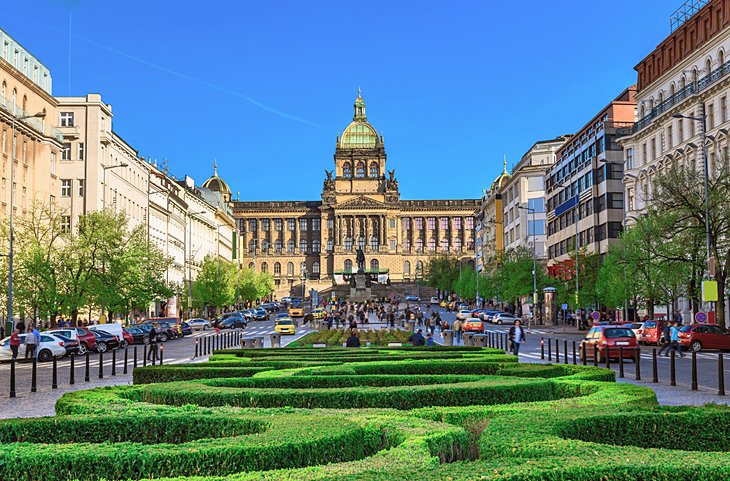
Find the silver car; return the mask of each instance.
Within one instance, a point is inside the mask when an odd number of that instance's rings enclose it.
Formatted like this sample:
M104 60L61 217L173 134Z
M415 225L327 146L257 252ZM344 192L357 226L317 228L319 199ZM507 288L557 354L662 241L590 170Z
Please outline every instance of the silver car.
M190 326L192 330L207 330L211 328L210 321L200 318L195 318L187 321L188 325Z
M506 324L514 324L518 320L522 319L518 318L511 314L505 313L499 313L501 314L496 314L493 318L492 322L499 325Z

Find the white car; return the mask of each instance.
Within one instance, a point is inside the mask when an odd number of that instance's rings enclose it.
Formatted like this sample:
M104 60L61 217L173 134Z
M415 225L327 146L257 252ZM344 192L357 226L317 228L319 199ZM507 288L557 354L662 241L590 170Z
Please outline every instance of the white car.
M62 341L57 338L45 334L41 334L41 340L40 345L36 347L37 359L42 362L49 361L54 357L60 358L66 356L66 350ZM0 341L0 361L10 361L12 358L12 352L10 348L10 337L7 337ZM25 339L28 334L24 333L20 335L20 345L18 349L18 359L24 359L26 348Z
M79 347L77 353L79 355L85 355L86 350L85 344L79 340L78 333L75 328L58 328L48 331L44 331L44 334L51 334L49 335L57 334L76 341L79 342Z
M440 302L438 298L436 297L431 297L430 300L430 304L439 304Z
M457 313L456 318L460 320L465 320L468 318L472 317L471 314L471 310L467 309L462 309Z
M187 321L188 325L190 326L192 330L207 330L211 328L210 321L200 318L195 318Z
M508 313L500 313L493 316L492 322L499 325L506 324L514 324L518 320L522 320Z

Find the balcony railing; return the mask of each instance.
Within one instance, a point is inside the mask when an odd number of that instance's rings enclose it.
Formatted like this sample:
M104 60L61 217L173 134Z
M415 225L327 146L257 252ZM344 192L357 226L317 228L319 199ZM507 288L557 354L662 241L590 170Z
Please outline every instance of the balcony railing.
M19 121L39 132L44 136L54 138L60 142L63 142L63 136L59 130L49 126L45 126L42 119L35 117L31 117ZM16 118L30 116L34 115L36 113L30 113L23 110L8 99L4 97L0 96L0 109L1 109L16 117Z
M644 117L631 125L624 128L617 129L617 136L625 136L632 135L643 129L652 123L655 118L691 96L698 94L710 87L726 76L730 73L730 60L702 78L689 84L655 107Z

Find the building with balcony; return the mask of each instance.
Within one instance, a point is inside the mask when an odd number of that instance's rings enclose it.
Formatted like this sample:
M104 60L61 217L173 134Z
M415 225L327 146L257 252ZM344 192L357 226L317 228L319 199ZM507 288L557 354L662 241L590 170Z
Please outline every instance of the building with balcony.
M2 167L0 182L0 217L8 217L12 194L15 215L25 215L32 207L35 202L49 207L57 203L60 187L58 171L62 145L62 139L57 129L57 101L51 96L51 74L47 68L4 31L0 30L0 124L0 160ZM45 114L45 117L35 117L36 114ZM11 158L15 163L11 169ZM16 149L13 156L13 144Z
M509 178L504 181L500 189L502 201L504 246L505 250L516 250L522 248L528 248L531 252L534 247L537 258L546 258L546 243L547 239L545 225L546 220L545 201L545 173L555 163L558 150L570 139L571 135L564 135L553 139L536 142L523 156L513 169Z
M481 199L476 221L476 249L477 267L479 271L489 267L499 260L504 251L503 210L501 188L511 177L507 170L505 158L503 165L503 171L493 182L488 190L484 191Z
M623 162L623 152L616 140L616 130L628 126L635 119L636 101L636 85L625 90L592 118L567 142L557 151L557 160L551 167L546 175L548 260L548 268L554 275L561 265L567 273L572 273L572 261L575 257L576 244L586 254L605 254L612 243L616 242L623 228L624 215Z
M428 260L435 256L451 256L475 266L475 216L480 203L478 199L452 200L401 200L395 170L387 171L384 139L367 120L365 103L359 92L354 105L354 119L336 140L333 171L327 171L320 201L256 202L232 201L233 213L240 231L244 265L273 274L278 296L300 293L297 287L306 275L308 288L323 289L344 281L342 275L357 270L356 249L362 248L366 257L366 270L379 276L381 281L415 280L423 275Z

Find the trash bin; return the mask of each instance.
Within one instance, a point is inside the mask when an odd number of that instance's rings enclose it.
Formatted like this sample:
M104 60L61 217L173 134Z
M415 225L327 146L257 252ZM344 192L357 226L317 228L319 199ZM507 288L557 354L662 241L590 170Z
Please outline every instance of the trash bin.
M449 346L449 347L453 346L454 335L454 331L452 330L445 330L444 332L443 330L444 342L444 346Z
M413 320L408 320L407 323L407 328L408 332L414 332L415 330L415 321Z
M471 346L475 345L473 343L474 333L470 332L464 332L462 333L463 345L466 346Z
M271 347L274 348L280 348L281 346L281 334L276 332L272 332L274 333L270 333Z
M254 342L254 338L250 337L244 337L242 341L242 347L245 349L251 349L255 347Z
M259 348L259 349L264 347L264 336L254 337L254 348Z
M476 347L486 347L487 343L487 334L483 334L479 333L481 334L475 334L472 339L472 345Z

